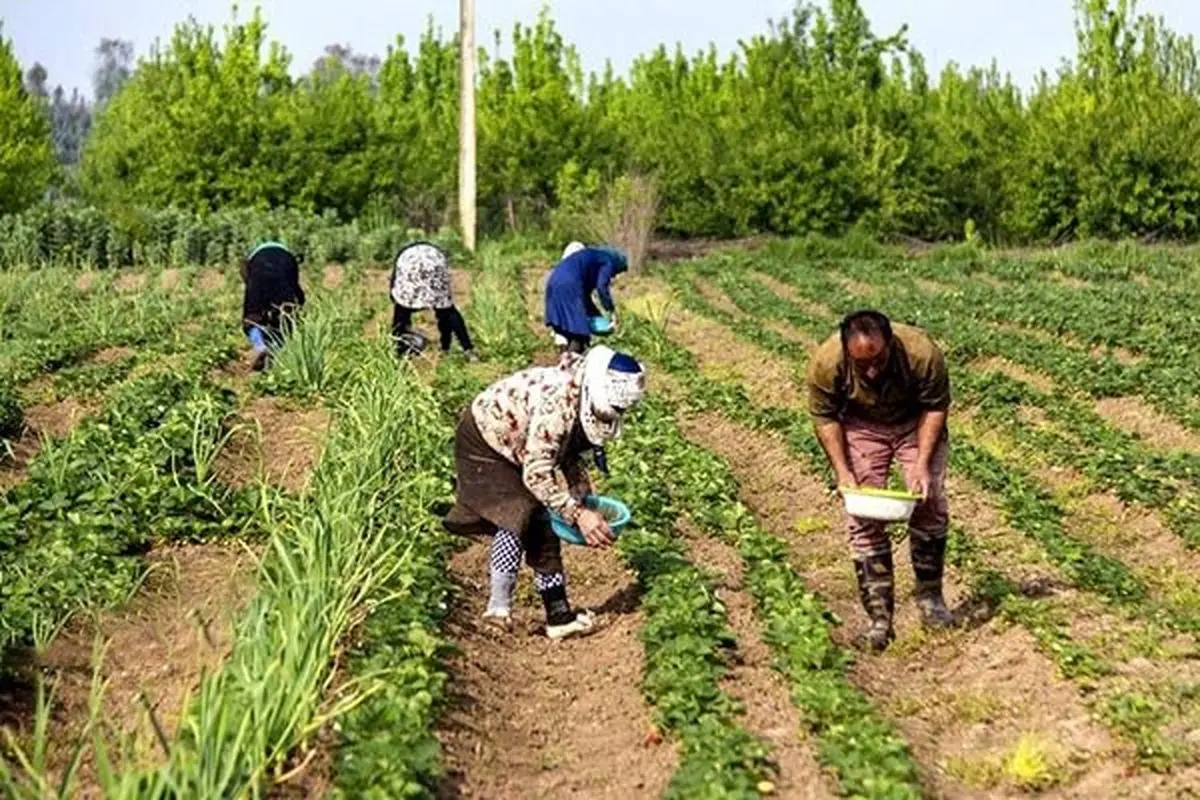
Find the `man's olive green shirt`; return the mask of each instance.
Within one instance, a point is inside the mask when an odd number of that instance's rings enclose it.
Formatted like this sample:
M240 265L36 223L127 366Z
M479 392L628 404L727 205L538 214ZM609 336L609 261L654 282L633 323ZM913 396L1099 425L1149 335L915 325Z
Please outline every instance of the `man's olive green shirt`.
M835 332L816 349L808 365L807 378L809 415L818 423L840 421L848 417L886 424L897 424L910 421L926 411L946 411L952 402L948 369L942 351L929 335L919 328L902 324L894 324L890 355L880 380L873 386L866 383L846 361L839 333Z

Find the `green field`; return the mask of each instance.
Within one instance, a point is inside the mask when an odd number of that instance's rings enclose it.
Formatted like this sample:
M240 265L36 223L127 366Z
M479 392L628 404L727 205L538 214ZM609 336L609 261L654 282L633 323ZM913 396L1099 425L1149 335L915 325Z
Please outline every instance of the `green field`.
M1194 793L1200 694L1193 667L1200 620L1195 483L1200 465L1200 410L1195 401L1193 253L1185 249L1094 246L1010 253L960 246L923 253L805 239L654 264L616 284L624 322L613 343L648 362L651 395L611 454L607 489L632 506L635 523L613 554L570 547L565 558L576 602L600 609L601 631L578 641L550 643L537 633L537 599L522 577L517 633L502 636L478 623L486 593L486 547L444 535L435 512L450 496L453 418L492 377L554 356L537 318L541 277L555 253L519 244L487 245L455 273L456 289L483 360L425 355L400 365L384 332L390 309L380 264L304 265L307 317L270 372L252 374L237 325L241 287L235 269L13 270L0 273L1 377L24 422L5 428L0 625L5 647L5 793L30 798L98 790L106 796L524 796L554 793L638 797L945 797L1029 795L1163 797ZM922 633L908 595L907 547L900 543L898 640L884 656L858 654L849 643L861 620L839 508L803 406L801 379L808 353L846 311L866 305L927 327L945 347L953 372L950 602L969 622L948 635Z

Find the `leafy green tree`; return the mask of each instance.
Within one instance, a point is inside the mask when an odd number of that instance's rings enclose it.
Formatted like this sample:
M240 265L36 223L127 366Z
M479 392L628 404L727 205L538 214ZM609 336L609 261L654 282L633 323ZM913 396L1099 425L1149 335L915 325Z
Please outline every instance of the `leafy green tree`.
M104 203L171 205L202 210L231 206L259 207L288 204L292 197L286 166L286 149L290 142L286 115L277 112L291 88L286 52L274 44L263 58L266 27L258 11L247 23L227 25L225 43L218 43L211 26L202 29L193 19L177 26L169 46L150 55L100 113L83 162L82 183L86 193Z
M56 167L51 138L51 124L40 99L30 94L23 82L21 68L15 56L11 42L0 33L0 214L19 211L41 200L46 194L56 174Z
M478 98L480 194L484 201L485 223L490 219L492 228L519 229L521 216L542 226L554 201L555 179L563 165L572 158L587 158L588 154L579 150L583 140L583 75L576 50L566 44L544 9L533 27L515 26L511 39L512 61L494 57L482 60ZM500 37L497 33L496 44L499 51Z
M440 228L452 219L457 188L459 58L457 39L443 39L430 23L421 39L414 59L405 50L402 36L390 50L380 69L377 99L373 120L374 138L370 159L375 177L373 188L401 216L426 230Z
M335 210L343 218L354 218L362 213L370 197L373 179L370 152L372 137L371 117L373 106L370 74L354 71L336 56L327 56L288 93L281 98L276 123L288 132L287 146L282 148L280 170L288 179L289 205L311 211Z

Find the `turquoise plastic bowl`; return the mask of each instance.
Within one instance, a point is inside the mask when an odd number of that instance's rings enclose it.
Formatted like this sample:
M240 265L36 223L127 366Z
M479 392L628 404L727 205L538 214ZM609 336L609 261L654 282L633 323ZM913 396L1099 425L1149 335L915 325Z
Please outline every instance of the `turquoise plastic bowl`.
M604 316L589 317L589 328L592 333L598 335L605 335L611 333L613 329L613 323L608 317Z
M631 514L629 508L623 503L617 499L601 495L590 495L584 498L585 506L598 510L605 516L614 535L618 536L620 531L631 520ZM586 541L582 533L578 528L567 523L557 514L549 512L552 529L558 537L572 544L585 545Z

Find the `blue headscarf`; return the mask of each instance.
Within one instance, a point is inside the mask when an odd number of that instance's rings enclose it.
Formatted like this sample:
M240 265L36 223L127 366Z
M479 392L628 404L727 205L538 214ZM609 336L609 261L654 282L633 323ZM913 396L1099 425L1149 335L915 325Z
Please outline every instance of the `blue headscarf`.
M615 247L606 245L597 247L595 249L608 255L612 260L614 264L614 272L619 273L628 270L628 258L624 251Z

